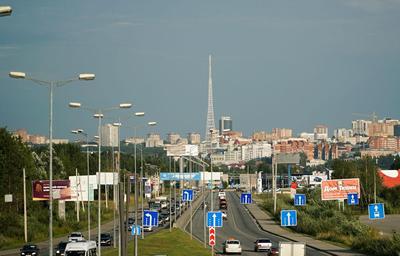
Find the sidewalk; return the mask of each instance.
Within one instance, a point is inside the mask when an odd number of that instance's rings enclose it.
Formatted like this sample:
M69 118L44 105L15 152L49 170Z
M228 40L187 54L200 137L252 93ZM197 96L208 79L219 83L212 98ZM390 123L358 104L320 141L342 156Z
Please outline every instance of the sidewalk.
M303 242L308 246L315 249L320 250L327 253L331 255L342 256L360 256L365 255L350 250L349 248L345 248L337 246L333 244L319 240L313 238L300 233L295 233L281 227L274 221L272 217L269 213L262 210L255 204L250 204L246 206L249 212L257 222L261 229L265 231L282 237L296 242Z

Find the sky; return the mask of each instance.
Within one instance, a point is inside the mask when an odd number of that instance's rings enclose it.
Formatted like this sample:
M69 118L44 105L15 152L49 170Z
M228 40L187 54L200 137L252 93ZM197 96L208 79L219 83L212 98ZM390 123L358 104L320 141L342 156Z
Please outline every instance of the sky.
M215 124L223 114L232 117L234 130L240 130L248 137L255 131L268 131L275 127L293 128L295 134L305 131L311 132L316 124L327 124L331 135L334 128L351 127L352 119L367 119L369 116L357 116L352 113L370 114L375 111L380 118L388 117L399 118L400 72L400 0L304 0L300 1L282 0L167 0L126 1L82 0L55 1L51 0L26 1L22 0L1 0L0 5L12 5L13 15L0 18L0 126L13 130L25 127L30 134L48 134L49 90L28 80L8 78L9 71L24 71L31 77L46 80L62 80L76 77L80 73L96 73L95 81L77 81L55 90L54 101L54 137L73 139L70 129L81 128L94 136L96 132L97 122L88 110L68 109L68 102L81 102L84 107L99 109L111 108L122 102L131 102L135 106L130 110L114 110L105 113L105 123L122 118L122 136L133 136L132 126L138 126L138 136L154 131L164 136L170 132L177 132L184 136L189 132L200 132L203 138L206 128L208 72L208 54L213 55L213 84ZM158 126L151 128L145 127L147 121L158 121ZM134 111L145 111L145 117L132 117Z

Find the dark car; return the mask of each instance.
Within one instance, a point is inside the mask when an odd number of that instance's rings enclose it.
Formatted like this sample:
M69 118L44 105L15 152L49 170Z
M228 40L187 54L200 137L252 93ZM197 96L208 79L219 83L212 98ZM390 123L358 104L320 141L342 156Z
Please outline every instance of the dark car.
M271 249L269 253L270 256L278 256L279 255L279 251L278 248L275 247L271 247Z
M39 255L39 247L38 249L37 245L31 244L25 244L20 250L20 255L23 256L35 256Z
M108 233L102 233L100 237L100 242L101 246L111 246L113 242L112 236Z
M67 246L68 242L62 241L58 244L58 245L56 249L56 256L64 256L65 252L66 244Z

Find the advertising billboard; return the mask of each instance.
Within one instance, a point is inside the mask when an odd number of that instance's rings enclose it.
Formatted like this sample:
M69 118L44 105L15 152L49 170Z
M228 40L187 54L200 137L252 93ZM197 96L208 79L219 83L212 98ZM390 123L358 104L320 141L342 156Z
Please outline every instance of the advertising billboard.
M37 181L32 181L32 196L34 201L41 200L49 200L49 195L50 187L49 189L50 184L49 180L35 180ZM70 182L69 180L53 180L53 199L58 200L62 200L71 199L71 195Z
M71 192L71 199L65 201L89 201L87 200L92 201L94 200L94 189L97 189L97 176L95 175L89 175L89 194L88 191L88 176L86 175L79 175L77 176L69 176Z
M321 184L321 199L324 200L342 200L347 199L347 194L352 193L358 193L359 197L360 195L360 185L359 178L353 178L351 179L342 179L330 180L322 181Z
M313 175L310 175L309 178L309 185L321 185L322 181L326 181L328 178L329 177L325 174L317 174Z

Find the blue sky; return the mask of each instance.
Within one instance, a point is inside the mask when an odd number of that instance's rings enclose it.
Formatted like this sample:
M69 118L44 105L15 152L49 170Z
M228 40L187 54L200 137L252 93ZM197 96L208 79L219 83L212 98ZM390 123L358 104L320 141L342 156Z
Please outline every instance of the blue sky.
M178 132L182 135L192 131L205 132L207 105L208 54L213 54L214 109L216 124L220 115L231 115L235 130L242 130L246 136L257 130L269 130L275 127L293 128L295 132L310 131L317 124L327 124L329 128L350 127L353 112L370 113L376 111L380 117L399 118L400 69L400 0L305 0L299 1L277 0L212 0L190 1L185 0L107 1L102 0L36 1L2 0L0 5L12 5L14 11L11 17L0 17L0 125L13 129L25 127L31 133L48 134L48 90L27 81L9 79L7 73L12 70L20 70L38 78L49 79L67 79L81 72L94 72L97 80L90 82L79 82L55 90L54 129L55 137L70 138L69 131L74 128L82 128L94 135L97 123L88 112L68 109L68 102L79 101L85 106L107 108L122 102L132 102L135 106L131 111L146 111L146 117L127 121L129 126L140 125L155 119L160 124L152 130L141 129L139 135L151 131L162 133ZM106 117L115 118L128 115L126 111L107 112ZM124 136L133 134L128 130L123 130Z

